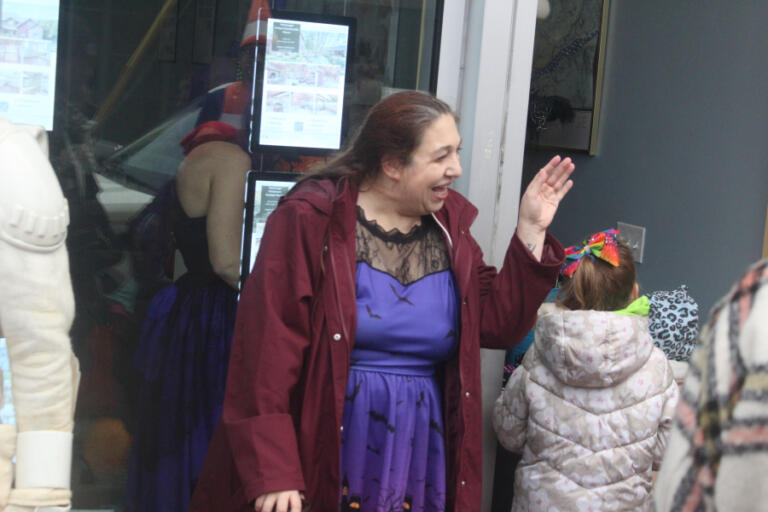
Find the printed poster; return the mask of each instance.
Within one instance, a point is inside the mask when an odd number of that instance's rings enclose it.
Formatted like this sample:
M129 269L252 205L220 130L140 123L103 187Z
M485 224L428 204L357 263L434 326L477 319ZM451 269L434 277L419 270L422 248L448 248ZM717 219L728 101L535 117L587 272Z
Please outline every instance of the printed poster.
M59 0L0 0L0 116L15 122L24 124L41 125L47 130L53 130L54 95L56 68L59 5Z
M340 149L342 116L349 32L349 26L293 20L273 19L267 21L267 42L259 140L259 145L330 149Z

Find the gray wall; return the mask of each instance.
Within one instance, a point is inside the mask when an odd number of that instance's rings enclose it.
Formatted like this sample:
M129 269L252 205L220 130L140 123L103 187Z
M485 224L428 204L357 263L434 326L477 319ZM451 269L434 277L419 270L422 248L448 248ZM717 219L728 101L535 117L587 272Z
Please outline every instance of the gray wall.
M768 31L764 25L768 15L768 2L741 0L725 1L613 0L611 7L598 156L573 155L576 163L575 185L562 206L551 230L565 245L575 243L589 233L616 225L616 220L647 227L644 262L638 266L639 281L645 292L688 284L692 296L700 303L702 320L716 300L725 293L750 262L760 259L768 198ZM528 150L524 165L527 179L555 152Z

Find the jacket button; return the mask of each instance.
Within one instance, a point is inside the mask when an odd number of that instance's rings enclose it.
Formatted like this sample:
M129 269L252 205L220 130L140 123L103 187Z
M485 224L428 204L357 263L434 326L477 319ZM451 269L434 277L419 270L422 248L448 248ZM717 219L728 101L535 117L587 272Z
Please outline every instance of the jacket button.
M466 485L466 481L464 480L461 481L461 486L465 486Z
M470 396L470 392L466 391L468 392L465 392L465 397L469 398Z
M333 336L333 340L337 341L341 340L342 337L341 334L337 333L336 332Z
M326 245L324 245L323 250L325 252L329 251L328 250L328 246Z
M341 433L342 432L343 432L344 429L342 425L340 428Z

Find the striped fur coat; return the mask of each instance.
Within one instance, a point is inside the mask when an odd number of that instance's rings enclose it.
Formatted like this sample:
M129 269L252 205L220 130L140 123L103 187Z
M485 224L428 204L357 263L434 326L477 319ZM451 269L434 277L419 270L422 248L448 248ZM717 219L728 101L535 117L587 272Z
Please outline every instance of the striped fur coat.
M675 424L656 483L655 494L656 508L660 511L747 511L768 509L768 259L756 263L716 305L708 322L701 334L700 345L692 356Z

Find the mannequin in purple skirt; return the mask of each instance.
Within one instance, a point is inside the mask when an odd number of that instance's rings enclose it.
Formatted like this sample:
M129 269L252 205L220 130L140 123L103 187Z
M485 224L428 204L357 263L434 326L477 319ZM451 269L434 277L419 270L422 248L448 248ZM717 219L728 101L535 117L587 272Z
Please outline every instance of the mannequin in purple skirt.
M214 140L194 147L182 163L176 177L161 190L153 203L155 218L146 215L145 221L166 224L185 263L186 272L172 284L160 289L149 302L134 360L135 369L140 373L136 418L126 495L126 509L130 512L186 512L214 429L221 413L237 303L236 298L239 273L240 232L245 175L250 166L250 158L237 144ZM144 229L145 234L163 230Z

